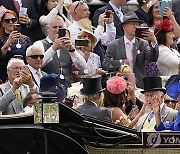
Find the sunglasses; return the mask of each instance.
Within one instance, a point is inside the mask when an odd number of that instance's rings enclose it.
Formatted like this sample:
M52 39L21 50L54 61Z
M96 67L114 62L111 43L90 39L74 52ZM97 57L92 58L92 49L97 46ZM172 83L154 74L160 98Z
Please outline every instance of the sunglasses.
M14 55L13 58L19 59L23 60L23 56L21 55Z
M82 4L86 2L83 0L79 0L77 4L74 9L74 13L75 11L79 5L80 4Z
M177 103L179 101L173 100L164 100L165 103L171 103L169 102L173 103Z
M27 56L33 59L39 59L37 58L43 59L44 57L44 55L29 55L31 56Z
M13 24L14 23L17 21L17 18L10 18L8 19L4 19L3 21L7 24L11 23L10 22L10 20Z

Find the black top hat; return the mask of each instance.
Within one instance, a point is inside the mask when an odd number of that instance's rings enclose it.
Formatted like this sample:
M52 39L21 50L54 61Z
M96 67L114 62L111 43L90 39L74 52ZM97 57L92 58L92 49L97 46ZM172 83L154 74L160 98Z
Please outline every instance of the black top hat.
M120 23L120 25L122 25L128 22L141 22L141 19L140 21L135 13L128 13L130 14L125 14L123 18L123 22Z
M101 79L101 75L94 74L96 75L85 75L81 76L81 81L83 84L83 88L79 91L83 94L85 94L89 95L98 93L104 90L103 88L102 90Z
M141 91L141 93L144 93L150 91L162 91L165 95L166 91L163 87L162 89L162 78L160 77L145 77L144 79L143 77L144 87L144 91Z

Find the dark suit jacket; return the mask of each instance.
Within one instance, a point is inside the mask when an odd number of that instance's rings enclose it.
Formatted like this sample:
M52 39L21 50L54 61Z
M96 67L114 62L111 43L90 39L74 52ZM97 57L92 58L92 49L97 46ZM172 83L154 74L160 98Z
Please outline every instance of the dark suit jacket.
M133 67L134 65L133 72L134 72L136 77L136 81L137 87L139 87L143 89L143 79L146 75L145 66L145 60L150 60L154 62L156 62L158 58L159 54L158 45L155 46L155 48L150 47L147 41L145 41L141 39L136 38L132 53L133 53ZM125 48L124 37L123 37L113 41L108 44L107 49L103 63L103 69L107 70L111 72L117 71L121 66L120 61L120 59L125 60L123 59L127 59L126 51Z
M98 119L103 120L110 122L112 122L112 121L111 117L110 112L107 108L103 107L99 107L94 104L95 103L88 101L90 102L86 102L82 105L76 108L76 110L85 115L93 117Z
M22 34L29 36L32 42L33 42L37 40L42 39L42 32L39 24L39 20L38 17L39 17L38 13L36 11L35 7L34 0L22 0L22 7L26 7L27 9L27 13L32 22L32 24L28 29L26 25L21 25L21 28ZM14 4L14 1L12 0L0 0L0 6L2 5L6 8L12 10L18 14L18 13Z
M95 12L92 20L93 26L97 27L98 25L98 23L99 15L105 12L106 9L111 10L113 12L114 12L114 25L116 28L116 38L121 38L119 37L123 36L123 31L121 27L118 25L122 22L120 20L114 11L112 7L109 3L107 5L101 8L100 8L97 10Z
M172 3L172 10L174 13L176 20L180 26L180 1L178 0L173 0Z

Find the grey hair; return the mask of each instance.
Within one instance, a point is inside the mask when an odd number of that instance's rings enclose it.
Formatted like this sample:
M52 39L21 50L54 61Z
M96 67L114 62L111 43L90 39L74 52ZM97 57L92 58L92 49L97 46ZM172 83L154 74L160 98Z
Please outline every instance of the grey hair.
M48 25L51 24L51 23L54 19L62 21L64 23L64 27L65 27L65 23L63 18L61 16L57 15L55 16L49 20L48 21L47 23Z
M44 55L44 51L43 48L39 45L37 45L39 44L35 42L35 43L27 48L26 52L26 56L31 56L32 54L32 50L35 49L40 49Z
M25 65L24 61L20 59L16 58L12 58L8 61L7 68L8 69L13 66L14 63L22 63L20 64Z

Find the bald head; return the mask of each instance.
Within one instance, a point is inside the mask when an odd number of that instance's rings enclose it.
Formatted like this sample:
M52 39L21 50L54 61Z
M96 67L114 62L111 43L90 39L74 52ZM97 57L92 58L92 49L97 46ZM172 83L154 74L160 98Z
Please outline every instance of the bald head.
M90 14L88 5L85 3L80 1L76 1L74 2L73 2L70 8L70 13L73 19L73 20L78 21L81 19L85 18L89 18L89 14Z

